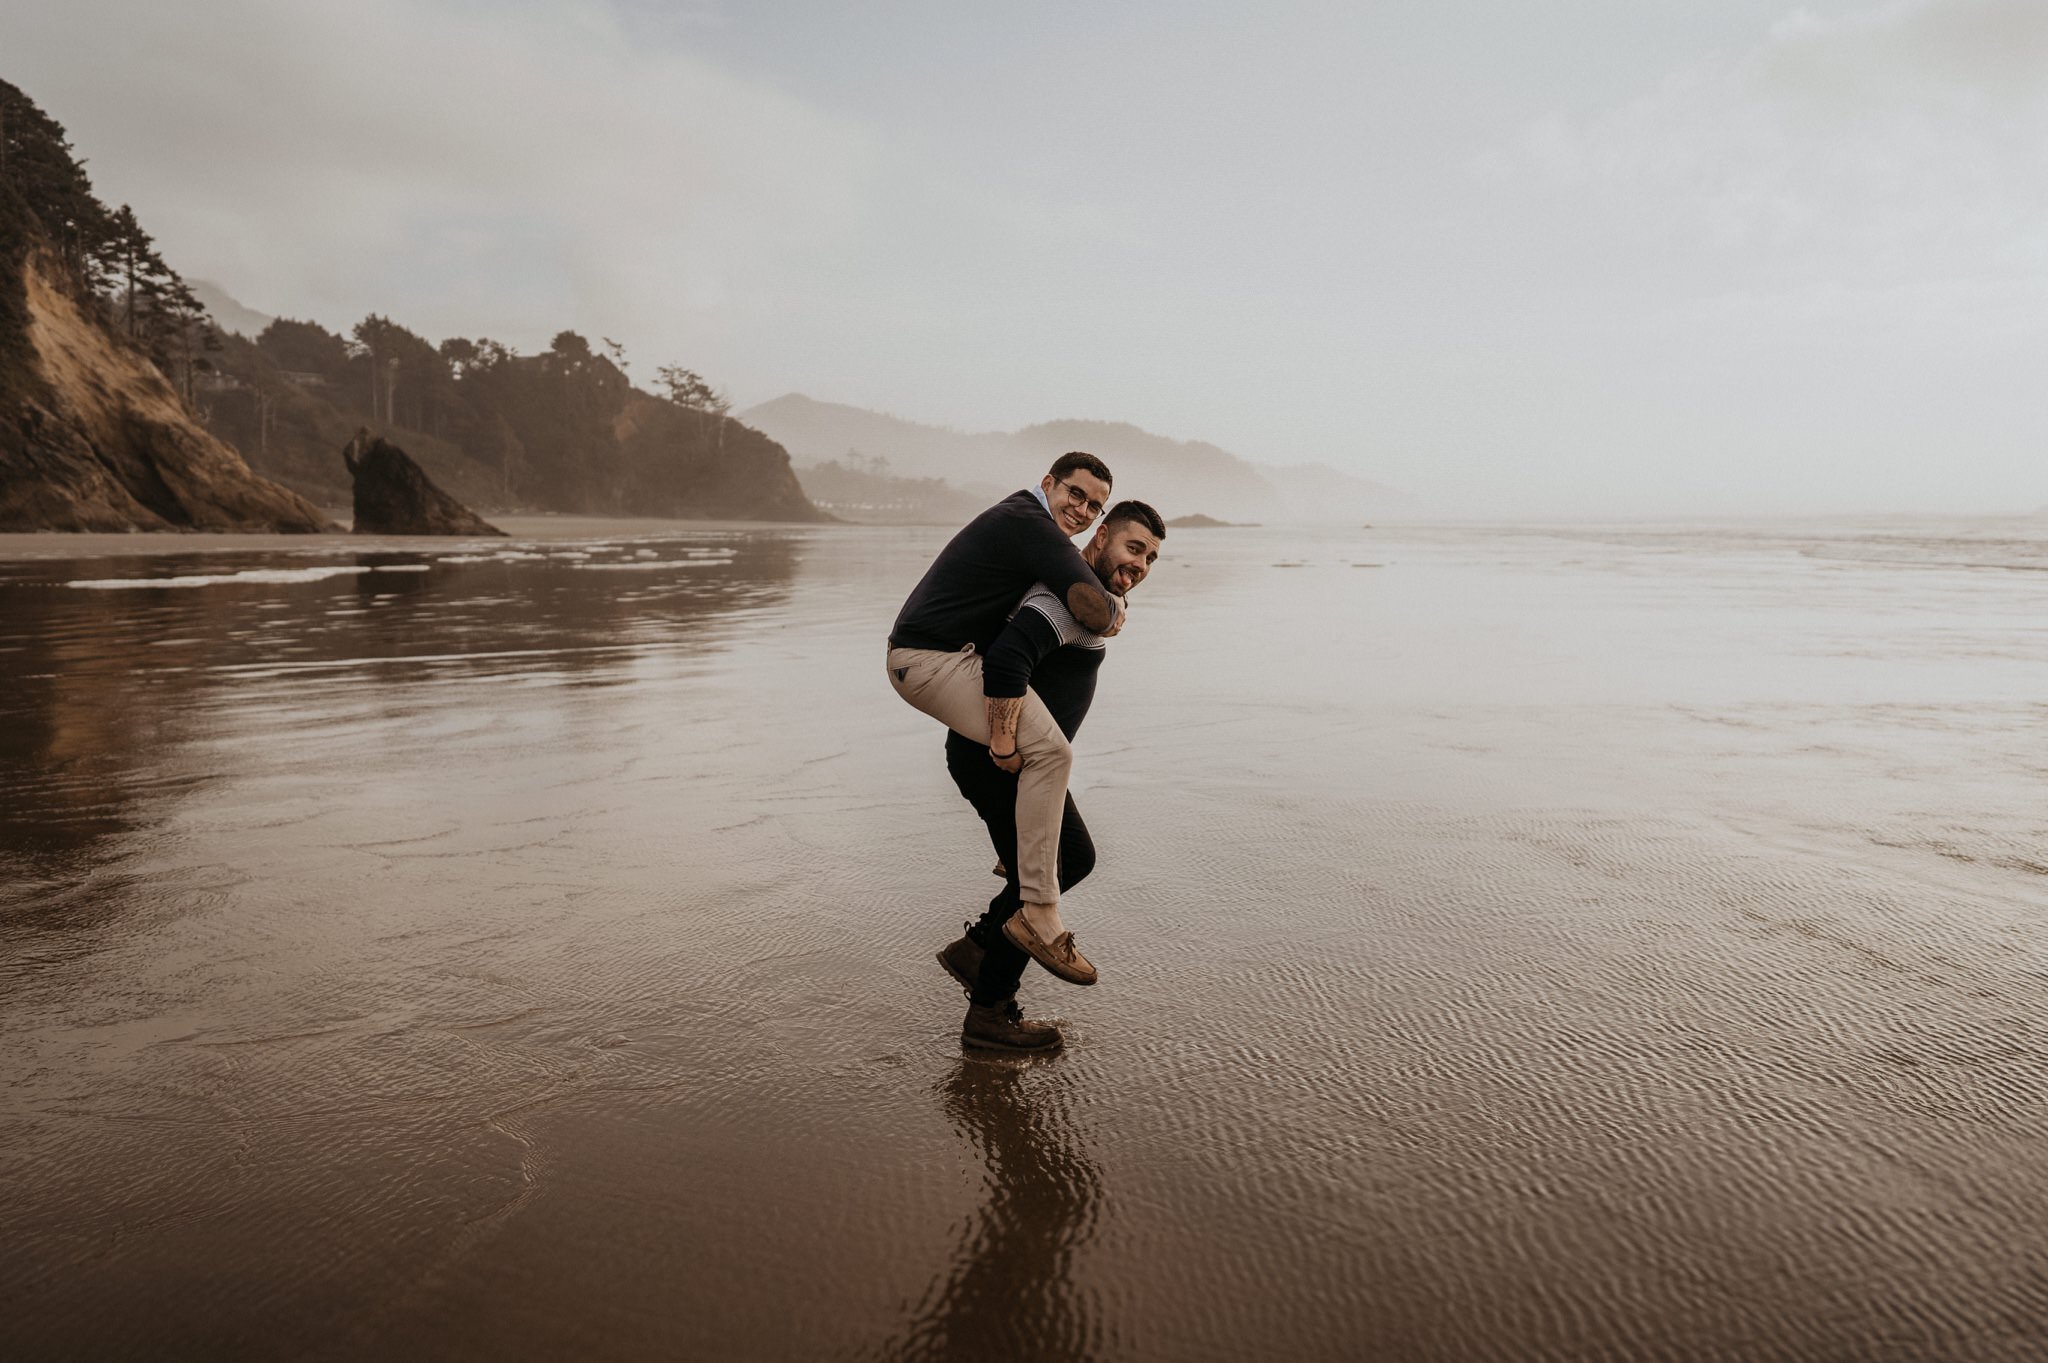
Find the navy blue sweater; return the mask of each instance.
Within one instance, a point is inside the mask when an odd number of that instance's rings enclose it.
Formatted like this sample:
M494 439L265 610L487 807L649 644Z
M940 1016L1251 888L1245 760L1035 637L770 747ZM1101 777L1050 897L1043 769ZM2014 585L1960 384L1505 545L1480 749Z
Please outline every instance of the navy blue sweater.
M1038 695L1069 742L1073 740L1092 703L1105 648L1063 644L1056 627L1035 609L1021 607L987 655L984 670L984 689L987 694L1022 695L1027 685ZM946 739L949 768L971 756L985 765L989 749L948 728Z
M1066 737L1071 740L1093 699L1096 676L1106 652L1105 640L1082 629L1050 591L1035 586L1020 604L1002 633L984 654L983 689L986 697L1022 697L1028 687L1037 693Z
M1035 495L1028 489L1013 494L975 518L946 545L906 600L889 634L890 646L955 652L970 644L984 654L1002 631L1011 611L1034 584L1043 583L1059 597L1082 625L1097 632L1110 628L1116 603Z
M1071 741L1092 703L1098 673L1106 653L1101 644L1064 646L1053 624L1033 608L1021 608L986 656L984 667L984 695L996 697L1023 696L1027 686L1038 695L1065 736Z

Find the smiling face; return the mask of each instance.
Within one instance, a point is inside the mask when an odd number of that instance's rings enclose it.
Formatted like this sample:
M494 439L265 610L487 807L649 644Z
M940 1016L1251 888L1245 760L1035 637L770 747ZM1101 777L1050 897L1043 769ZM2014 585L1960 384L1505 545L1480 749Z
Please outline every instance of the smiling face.
M1048 473L1041 484L1051 510L1062 531L1070 537L1083 533L1101 515L1111 491L1110 484L1085 469L1076 468L1060 478Z
M1083 557L1111 591L1124 596L1146 577L1160 554L1160 540L1140 521L1133 518L1104 523L1083 551Z

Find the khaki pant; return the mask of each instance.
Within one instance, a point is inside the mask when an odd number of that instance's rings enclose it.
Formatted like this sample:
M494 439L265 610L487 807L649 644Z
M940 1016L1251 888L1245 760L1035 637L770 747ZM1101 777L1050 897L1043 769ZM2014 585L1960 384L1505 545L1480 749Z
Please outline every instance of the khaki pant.
M1017 747L1023 758L1015 804L1018 837L1017 870L1022 901L1035 904L1059 903L1058 874L1059 837L1072 761L1071 747L1039 697L1027 689L1017 731ZM982 681L982 661L970 645L957 653L891 647L887 655L888 678L898 694L915 708L980 744L989 741Z

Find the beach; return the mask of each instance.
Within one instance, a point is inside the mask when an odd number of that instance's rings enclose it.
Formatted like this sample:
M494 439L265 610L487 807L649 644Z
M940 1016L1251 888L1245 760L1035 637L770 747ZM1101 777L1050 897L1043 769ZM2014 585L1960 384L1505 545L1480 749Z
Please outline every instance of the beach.
M0 1354L15 1358L1677 1359L2033 1359L2048 1306L2048 1256L2040 1248L2048 831L2042 812L2048 529L2040 521L1900 520L1176 529L1106 660L1072 783L1102 858L1064 910L1103 982L1081 991L1032 968L1022 1002L1066 1027L1064 1055L1025 1061L962 1053L960 994L932 957L997 889L980 826L945 776L941 731L890 693L881 666L888 623L947 532L930 528L514 521L509 540L0 536L0 1251Z

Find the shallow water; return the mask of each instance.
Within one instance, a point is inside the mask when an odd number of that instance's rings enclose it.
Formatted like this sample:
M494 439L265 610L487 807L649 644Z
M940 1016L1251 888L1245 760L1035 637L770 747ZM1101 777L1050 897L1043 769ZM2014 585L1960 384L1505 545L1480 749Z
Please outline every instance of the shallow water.
M2042 1083L2048 947L2047 532L2037 523L1883 523L1178 531L1113 645L1074 785L1103 857L1066 912L1105 978L1085 992L1032 972L1024 1002L1066 1021L1068 1052L1031 1063L962 1056L959 997L930 956L995 888L978 825L945 778L939 732L883 684L881 634L943 535L859 527L525 526L513 542L0 539L0 1356L51 1357L1829 1359L2039 1358L2048 1309Z

